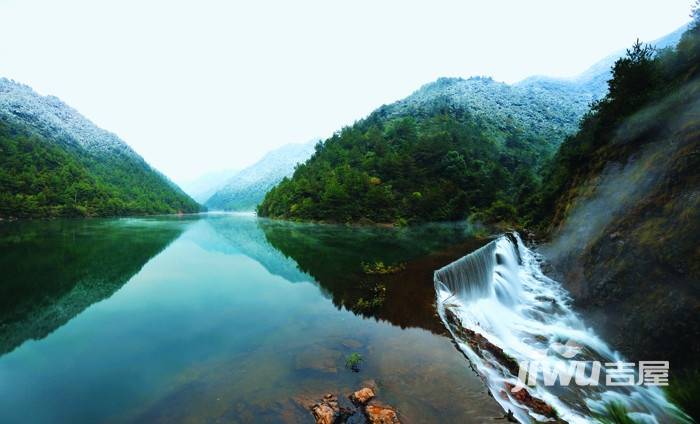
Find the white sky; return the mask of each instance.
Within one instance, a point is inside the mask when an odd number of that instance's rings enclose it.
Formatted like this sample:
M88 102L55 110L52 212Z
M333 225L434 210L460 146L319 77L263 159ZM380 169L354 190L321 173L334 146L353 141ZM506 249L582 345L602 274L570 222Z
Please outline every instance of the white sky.
M304 142L316 136L324 137L362 117L380 105L406 96L419 87L441 76L489 75L500 81L514 82L530 75L573 76L601 58L632 43L637 37L649 41L671 32L688 21L692 0L613 0L413 1L402 0L302 1L190 1L0 0L0 75L33 86L39 93L56 95L102 127L118 134L148 161L176 181L188 180L209 171L248 166L272 148L291 142Z

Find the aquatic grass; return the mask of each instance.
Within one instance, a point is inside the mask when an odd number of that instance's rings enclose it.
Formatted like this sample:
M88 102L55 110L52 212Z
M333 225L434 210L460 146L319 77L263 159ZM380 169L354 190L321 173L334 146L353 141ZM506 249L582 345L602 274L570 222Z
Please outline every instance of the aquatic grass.
M405 269L405 263L400 263L393 265L388 265L381 261L377 261L373 263L368 263L362 262L361 266L365 274L374 275L381 275L392 274L396 273Z
M377 283L370 289L368 295L365 297L360 297L356 302L353 308L354 311L361 312L371 311L376 309L383 305L385 301L386 297L386 285L379 283Z
M345 367L355 372L359 372L362 361L363 363L363 358L361 354L356 352L354 352L346 357Z

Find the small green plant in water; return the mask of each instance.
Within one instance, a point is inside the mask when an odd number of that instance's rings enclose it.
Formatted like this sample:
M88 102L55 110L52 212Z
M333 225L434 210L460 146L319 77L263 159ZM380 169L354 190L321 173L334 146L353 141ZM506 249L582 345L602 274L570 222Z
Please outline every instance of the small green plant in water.
M405 269L405 264L401 263L394 265L387 265L382 261L377 261L373 263L368 263L362 262L362 269L365 274L374 275L383 275L396 273Z
M359 372L360 370L360 366L363 360L363 359L362 355L356 352L354 352L347 356L345 366L350 369L354 372Z

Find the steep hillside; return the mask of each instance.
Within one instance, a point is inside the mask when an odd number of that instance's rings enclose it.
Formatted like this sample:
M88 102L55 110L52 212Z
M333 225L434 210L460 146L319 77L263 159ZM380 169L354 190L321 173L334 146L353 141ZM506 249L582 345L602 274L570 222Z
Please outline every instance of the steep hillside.
M260 215L280 218L342 222L364 221L383 222L406 222L456 220L464 217L469 213L510 216L516 213L514 206L535 178L533 172L555 147L513 126L500 130L504 142L491 135L481 122L466 110L451 109L423 117L399 117L388 120L376 114L343 130L324 142L306 163L298 167L291 179L285 179L268 193L258 209Z
M149 165L125 143L115 135L97 127L69 106L52 96L41 96L28 87L0 77L0 148L3 153L0 158L0 217L91 216L188 212L198 211L200 207L173 183Z
M700 285L700 251L696 245L700 231L700 30L696 25L685 34L675 50L656 52L644 45L636 45L613 68L609 93L583 121L580 132L566 141L545 173L545 181L535 219L550 235L551 241L544 251L571 292L580 311L587 315L600 333L631 360L669 360L677 378L677 387L682 386L683 370L697 370L700 365ZM681 397L675 400L698 418L696 404Z
M305 161L313 154L316 140L301 144L289 144L268 153L259 161L237 173L220 189L211 196L205 203L207 207L213 210L253 211L262 200L267 192L284 178L290 176L294 171L296 165Z

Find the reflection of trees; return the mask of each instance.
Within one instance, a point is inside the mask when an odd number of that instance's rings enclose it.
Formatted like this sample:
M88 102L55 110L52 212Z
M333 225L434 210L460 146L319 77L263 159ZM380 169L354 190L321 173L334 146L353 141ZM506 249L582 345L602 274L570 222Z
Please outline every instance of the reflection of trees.
M402 327L420 327L436 332L443 332L443 327L435 316L434 302L433 271L459 257L474 247L477 242L470 236L469 228L451 224L436 224L412 228L349 227L345 226L302 224L265 220L259 220L259 225L262 229L268 242L297 263L300 270L312 276L331 298L335 306L353 310L358 314L388 321ZM383 304L375 308L360 310L356 307L358 299L367 295L378 283L386 286L386 297ZM381 261L387 264L406 263L406 268L394 274L382 275L368 275L363 272L362 264Z
M187 224L177 220L68 220L7 223L0 226L0 273L2 280L0 287L0 353L8 353L28 339L41 339L70 320L91 305L109 297L119 289L153 257L181 234Z

